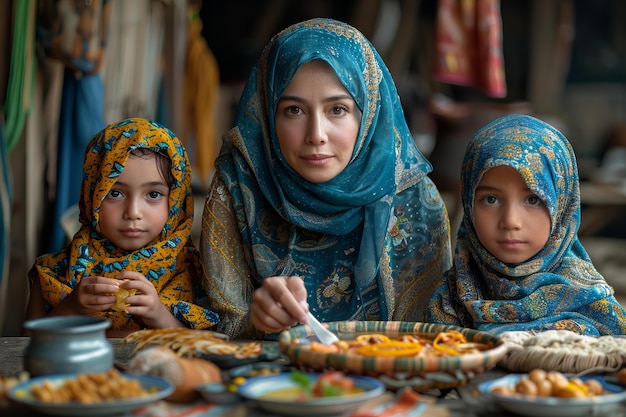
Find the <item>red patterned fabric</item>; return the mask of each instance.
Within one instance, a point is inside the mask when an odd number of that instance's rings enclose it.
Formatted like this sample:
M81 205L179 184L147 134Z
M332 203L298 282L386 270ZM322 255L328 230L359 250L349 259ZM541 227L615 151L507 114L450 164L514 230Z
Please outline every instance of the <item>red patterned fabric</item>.
M444 83L481 88L488 96L500 98L507 96L504 67L504 60L502 52L502 21L500 13L500 0L439 0L438 5L436 35L436 56L434 62L434 78Z

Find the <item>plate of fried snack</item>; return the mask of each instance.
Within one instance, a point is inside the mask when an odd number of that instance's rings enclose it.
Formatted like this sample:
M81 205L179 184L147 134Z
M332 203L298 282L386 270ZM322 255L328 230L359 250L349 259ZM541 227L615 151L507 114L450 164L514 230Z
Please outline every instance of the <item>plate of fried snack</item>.
M122 414L167 397L173 392L173 386L167 381L161 378L128 374L112 369L106 372L90 373L60 374L36 377L16 385L9 390L8 395L13 401L27 406L43 413L64 416L108 416Z
M626 399L626 392L624 387L609 383L601 376L569 376L558 371L547 371L537 368L527 373L517 374L511 374L489 381L481 383L478 388L480 394L503 409L521 415L536 417L546 416L553 417L569 417L599 415L608 415L620 408L620 403Z
M167 328L163 329L144 329L135 331L124 338L124 344L134 344L133 354L149 346L161 346L171 350L181 357L198 357L208 360L225 369L244 364L272 359L271 353L263 351L263 344L259 341L231 341L227 335L208 330L177 328Z
M279 345L282 352L287 355L295 367L313 371L338 370L358 375L375 376L393 390L409 386L419 391L433 388L446 389L463 385L476 375L493 367L506 354L506 347L497 335L463 327L415 322L385 321L350 321L323 323L339 337L339 341L326 346L317 340L307 325L296 326L281 333L279 337Z

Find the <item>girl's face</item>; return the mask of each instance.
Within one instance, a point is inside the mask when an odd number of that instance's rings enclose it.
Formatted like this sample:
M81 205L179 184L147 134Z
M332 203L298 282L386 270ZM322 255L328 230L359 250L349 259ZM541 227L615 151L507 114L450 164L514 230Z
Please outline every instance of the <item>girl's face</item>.
M503 262L509 264L516 264L526 261L542 249L549 238L551 222L548 210L541 200L530 191L520 174L514 168L507 166L500 166L489 169L483 176L475 191L473 206L473 222L479 240L488 251Z
M310 61L299 68L294 77L283 93L277 105L275 120L276 134L281 151L288 164L305 179L313 183L321 183L331 180L347 166L351 158L358 137L361 113L352 97L339 81L332 69L323 61Z
M147 245L160 235L169 217L169 186L159 171L157 164L156 154L140 156L130 155L124 168L117 181L101 203L99 221L101 233L120 249L129 250L136 250Z

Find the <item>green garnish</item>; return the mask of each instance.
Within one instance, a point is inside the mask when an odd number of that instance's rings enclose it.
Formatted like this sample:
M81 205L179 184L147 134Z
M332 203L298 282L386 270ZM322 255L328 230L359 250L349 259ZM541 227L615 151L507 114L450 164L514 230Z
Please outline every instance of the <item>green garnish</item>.
M344 394L343 389L336 385L334 385L328 381L321 381L322 395L324 397L340 396Z
M290 379L298 385L304 392L308 396L312 396L312 385L310 380L308 376L304 373L300 371L296 370L292 370L290 373Z

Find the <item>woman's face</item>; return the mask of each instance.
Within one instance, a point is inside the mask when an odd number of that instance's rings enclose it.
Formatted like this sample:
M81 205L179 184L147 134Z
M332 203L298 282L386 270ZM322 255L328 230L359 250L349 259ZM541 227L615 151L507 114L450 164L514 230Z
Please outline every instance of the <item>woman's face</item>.
M311 61L301 66L283 93L277 105L275 120L276 134L281 151L288 164L305 179L313 183L321 183L333 179L347 166L351 158L357 139L361 117L361 112L352 97L339 81L332 69L324 61Z

